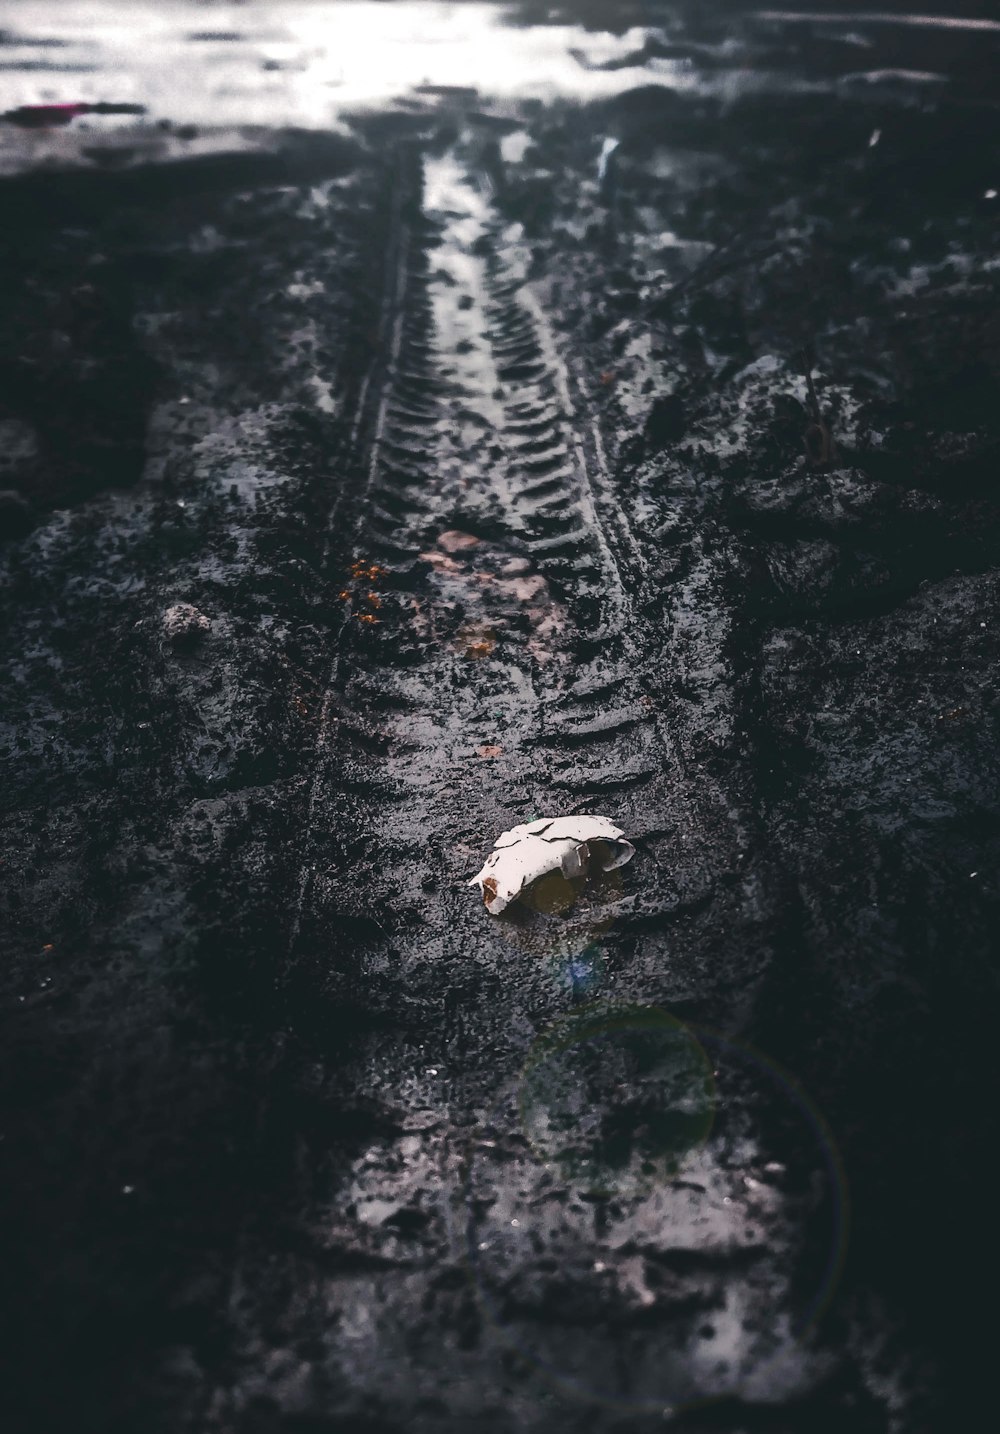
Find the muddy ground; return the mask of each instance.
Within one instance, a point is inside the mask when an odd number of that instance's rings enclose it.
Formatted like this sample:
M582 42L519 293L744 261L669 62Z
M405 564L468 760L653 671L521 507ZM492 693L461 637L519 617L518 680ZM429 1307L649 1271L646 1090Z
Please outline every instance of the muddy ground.
M996 1070L994 943L1000 845L996 672L1000 618L998 150L997 34L767 23L706 7L662 12L635 65L682 53L696 86L639 85L593 102L425 93L327 132L280 131L245 152L145 163L142 150L6 177L0 243L0 508L3 597L3 1320L5 1427L15 1430L365 1434L472 1430L916 1431L965 1427L991 1376L992 1337L979 1300L996 1246L987 1179ZM468 885L501 829L536 815L608 814L637 842L636 860L565 907L493 920ZM184 602L211 620L209 632L171 637L163 613Z

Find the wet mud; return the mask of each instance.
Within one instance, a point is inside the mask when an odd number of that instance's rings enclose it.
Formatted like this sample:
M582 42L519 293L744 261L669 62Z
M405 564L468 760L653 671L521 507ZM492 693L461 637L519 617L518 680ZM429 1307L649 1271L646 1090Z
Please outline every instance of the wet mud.
M996 1251L985 1198L992 1134L1000 771L997 755L1000 115L984 78L1000 43L994 32L767 21L734 11L642 10L635 47L584 60L649 79L579 101L435 86L313 132L282 126L187 158L152 117L101 142L119 157L24 149L3 185L0 314L0 556L3 593L3 1333L10 1429L96 1431L694 1430L913 1430L964 1426L988 1384L991 1340L973 1293ZM638 847L630 865L491 919L469 883L501 830L541 815L606 814ZM690 84L666 86L656 65L683 61Z

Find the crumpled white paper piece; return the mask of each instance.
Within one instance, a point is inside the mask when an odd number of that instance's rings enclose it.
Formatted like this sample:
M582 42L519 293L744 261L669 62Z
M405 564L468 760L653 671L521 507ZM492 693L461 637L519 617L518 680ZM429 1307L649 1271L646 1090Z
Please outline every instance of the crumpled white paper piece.
M609 819L590 814L565 817L543 818L517 826L501 834L482 869L468 884L480 886L487 910L494 915L499 914L525 889L549 872L560 871L568 879L585 875L592 866L602 871L611 871L626 864L635 853L635 848Z

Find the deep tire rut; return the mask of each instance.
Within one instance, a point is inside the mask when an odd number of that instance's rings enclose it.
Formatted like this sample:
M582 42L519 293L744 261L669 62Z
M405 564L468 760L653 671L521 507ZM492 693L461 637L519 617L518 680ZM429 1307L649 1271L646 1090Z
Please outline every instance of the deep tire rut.
M387 168L392 195L381 323L387 349L360 385L345 466L361 477L354 508L353 571L343 572L345 606L327 686L305 827L307 843L292 939L294 949L326 829L345 820L333 794L342 776L343 743L331 742L327 728L334 725L344 741L383 751L385 814L410 856L453 848L456 808L473 842L463 860L474 871L473 850L487 849L498 808L509 821L545 811L609 809L639 831L665 829L675 820L679 762L648 669L662 659L663 636L649 630L635 602L640 564L626 569L621 553L637 553L636 539L609 489L599 427L593 422L585 438L554 327L530 278L530 250L492 204L488 181L466 160L461 140L445 151L406 152ZM683 800L725 806L703 772ZM388 907L400 906L385 873L373 879ZM435 772L448 799L428 805L428 778ZM318 910L312 932L324 929Z

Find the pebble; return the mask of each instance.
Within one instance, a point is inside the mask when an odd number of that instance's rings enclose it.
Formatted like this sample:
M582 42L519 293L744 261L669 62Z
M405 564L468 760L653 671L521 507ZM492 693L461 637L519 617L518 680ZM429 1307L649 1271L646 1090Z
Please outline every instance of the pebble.
M169 642L175 645L191 644L200 640L211 630L211 620L189 603L180 603L171 606L164 611L162 622L163 637Z

